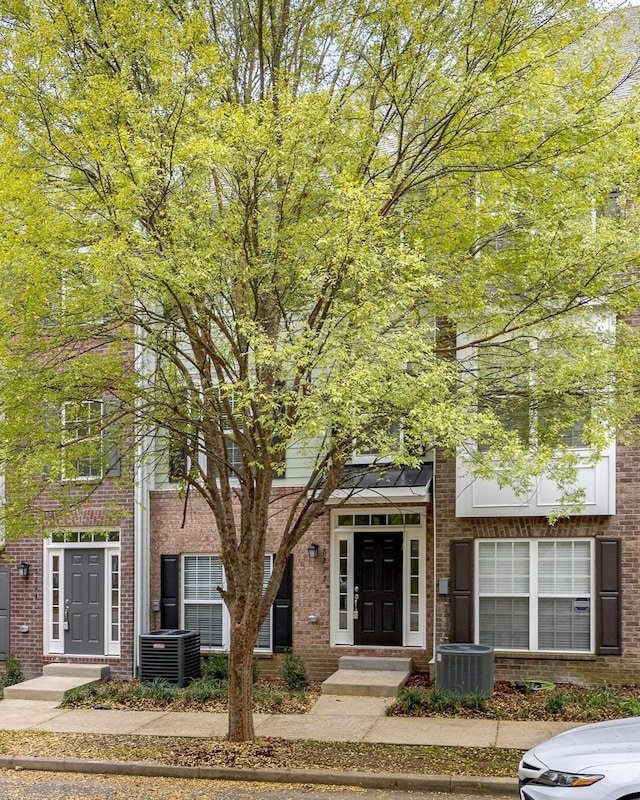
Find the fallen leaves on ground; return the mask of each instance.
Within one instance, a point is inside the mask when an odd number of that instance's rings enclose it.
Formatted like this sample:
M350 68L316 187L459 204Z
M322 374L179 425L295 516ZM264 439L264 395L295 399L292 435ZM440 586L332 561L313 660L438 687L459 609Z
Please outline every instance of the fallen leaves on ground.
M504 777L514 777L521 751L498 748L474 748L330 742L292 741L273 738L258 738L245 743L234 743L218 738L158 737L147 736L55 733L34 731L0 731L0 755L68 758L71 753L74 758L97 760L134 761L187 766L206 766L257 769L316 769L328 771L380 772Z
M480 707L465 707L464 701L454 707L433 709L428 707L419 707L409 711L398 701L388 711L389 715L527 721L539 721L543 720L587 723L640 715L640 687L628 685L613 686L606 684L589 687L572 684L551 684L551 688L536 689L526 688L526 682L495 681L493 695L485 699ZM422 689L426 692L434 688L428 676L416 672L407 683L408 688ZM475 702L478 698L467 697Z

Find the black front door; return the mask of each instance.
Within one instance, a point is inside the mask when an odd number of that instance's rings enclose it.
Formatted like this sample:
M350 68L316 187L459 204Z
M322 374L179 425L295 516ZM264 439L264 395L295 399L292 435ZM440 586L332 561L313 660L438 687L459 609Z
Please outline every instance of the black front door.
M402 533L374 533L356 532L355 537L354 560L354 584L356 616L354 620L354 644L383 646L402 645Z
M65 607L64 612L65 634L65 653L73 654L104 655L104 554L102 550L94 549L70 549L65 551Z

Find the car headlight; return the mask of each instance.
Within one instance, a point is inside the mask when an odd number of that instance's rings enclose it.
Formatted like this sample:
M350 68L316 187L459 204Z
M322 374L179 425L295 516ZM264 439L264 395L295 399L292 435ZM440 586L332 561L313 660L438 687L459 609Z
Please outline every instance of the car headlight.
M535 778L535 782L543 785L565 787L572 787L589 786L603 779L605 776L601 774L578 774L561 772L553 770L548 770Z

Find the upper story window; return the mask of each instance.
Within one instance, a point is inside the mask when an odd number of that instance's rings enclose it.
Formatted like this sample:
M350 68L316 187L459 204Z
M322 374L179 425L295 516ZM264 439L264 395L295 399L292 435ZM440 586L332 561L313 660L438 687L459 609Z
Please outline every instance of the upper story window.
M115 432L116 426L114 412L116 402L114 398L64 402L62 406L62 435L63 453L62 474L63 480L98 480L106 476L115 477L120 474L120 463L119 438Z
M594 310L566 323L551 321L549 328L464 348L463 337L460 361L477 403L478 415L476 432L458 453L456 475L456 515L460 517L552 516L559 513L578 515L615 513L615 443L600 418L600 406L607 411L608 373L583 357L586 342L596 339L598 348L612 346L615 334L615 318ZM595 380L586 371L594 370Z
M88 400L79 402L67 402L63 404L62 413L62 420L64 451L64 460L63 477L68 480L79 479L100 479L103 474L103 452L102 431L103 405L101 400Z
M393 442L395 447L400 447L403 440L403 432L400 423L391 423L381 431L379 436L363 437L358 441L356 441L351 461L354 463L365 464L388 463L392 460L390 456L386 455L381 446L382 439L386 438Z
M197 400L193 403L193 397L185 391L179 402L174 421L167 434L168 466L168 476L170 481L175 482L185 479L194 466L202 472L206 472L206 463ZM243 465L241 448L236 439L236 429L230 416L223 411L224 405L220 402L221 414L220 418L221 432L224 442L226 454L226 465L232 476L241 474ZM232 416L236 406L235 397L231 396L229 400ZM197 464L192 463L197 458Z
M497 419L504 430L513 434L524 448L533 445L548 445L554 447L582 448L586 446L583 434L591 412L588 397L578 389L564 393L560 398L553 388L548 390L540 375L540 368L553 354L553 347L541 339L518 339L480 349L477 355L477 375L480 387L479 398L479 410L491 413ZM478 441L478 450L488 450L486 442Z
M633 198L619 187L616 187L609 192L596 208L595 215L597 220L604 218L616 222L620 222L629 217L634 210L634 205Z
M235 416L237 401L234 394L229 399L231 411L231 415L223 414L221 418L221 423L226 449L227 464L232 473L238 474L242 472L242 454L240 446L236 439L236 434L234 426L235 420L230 417Z

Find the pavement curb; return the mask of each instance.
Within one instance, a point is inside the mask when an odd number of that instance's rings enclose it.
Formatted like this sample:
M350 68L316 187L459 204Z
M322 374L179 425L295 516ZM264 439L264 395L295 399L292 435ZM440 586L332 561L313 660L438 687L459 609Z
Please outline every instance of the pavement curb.
M11 770L30 770L153 777L164 777L217 780L353 786L374 789L422 790L455 793L504 795L516 795L518 783L510 778L493 778L460 776L381 773L340 772L312 770L246 769L226 767L195 767L137 762L131 762L11 756L0 756L0 769Z

